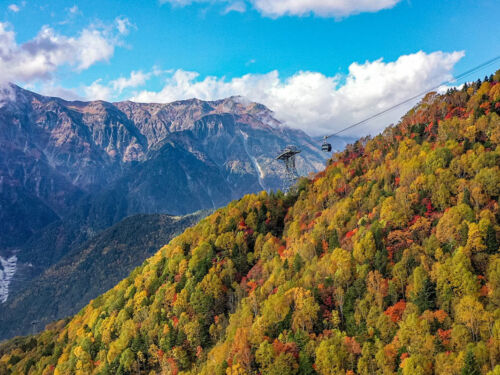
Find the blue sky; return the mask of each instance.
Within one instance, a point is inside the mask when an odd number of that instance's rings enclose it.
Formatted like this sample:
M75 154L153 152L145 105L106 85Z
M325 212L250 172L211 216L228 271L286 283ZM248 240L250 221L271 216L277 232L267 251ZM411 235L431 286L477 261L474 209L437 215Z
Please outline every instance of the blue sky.
M68 98L151 101L169 101L196 96L202 99L214 99L231 95L242 95L267 105L286 123L314 134L320 134L368 115L444 80L500 53L500 27L494 15L498 13L498 2L493 0L445 0L441 1L371 0L165 0L122 1L112 0L61 1L2 1L0 35L0 81L10 81L40 92ZM367 132L376 132L388 121L396 121L403 109L367 127ZM479 74L489 73L500 67L493 66Z

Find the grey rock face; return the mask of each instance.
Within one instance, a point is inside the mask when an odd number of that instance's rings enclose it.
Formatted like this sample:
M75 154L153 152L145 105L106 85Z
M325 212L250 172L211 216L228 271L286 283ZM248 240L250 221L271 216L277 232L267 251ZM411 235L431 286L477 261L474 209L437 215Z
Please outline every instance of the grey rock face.
M303 132L287 128L274 119L271 111L261 104L248 102L236 97L210 102L194 99L165 104L145 104L129 102L109 103L101 101L91 102L69 102L58 98L46 97L12 86L15 100L6 102L0 109L0 194L24 194L47 208L40 216L44 218L33 230L43 227L55 214L64 218L81 197L108 189L119 180L128 186L132 197L142 193L141 197L136 197L127 214L139 212L144 208L148 212L162 212L171 208L175 214L184 214L197 209L221 205L244 194L264 189L278 189L281 185L282 167L274 158L277 151L290 142L304 149L297 162L302 175L314 171L323 165L325 158L320 152L316 143ZM196 204L170 195L177 190L184 190ZM178 201L174 206L157 196L162 189L171 193L163 199ZM150 201L150 197L160 205L141 203ZM138 173L144 178L140 182L135 179ZM149 175L144 176L143 166L147 168Z
M53 264L73 248L126 217L137 213L164 213L182 215L202 209L216 208L244 195L262 190L276 190L282 186L283 167L275 158L278 151L288 144L295 144L303 150L297 161L299 172L304 175L322 168L327 155L322 154L317 143L302 131L288 128L275 119L272 112L264 106L235 97L210 102L193 99L164 104L147 104L128 102L111 103L100 101L90 102L70 101L39 95L12 85L12 99L1 103L0 112L0 255L6 257L15 252L21 277L12 279L12 291Z

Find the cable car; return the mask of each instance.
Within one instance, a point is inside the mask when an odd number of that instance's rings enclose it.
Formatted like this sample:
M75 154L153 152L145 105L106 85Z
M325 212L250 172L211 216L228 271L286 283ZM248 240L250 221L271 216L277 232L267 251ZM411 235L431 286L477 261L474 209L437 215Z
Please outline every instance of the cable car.
M327 137L324 137L323 143L322 146L322 151L327 152L331 152L332 150L332 145L326 141L327 139Z

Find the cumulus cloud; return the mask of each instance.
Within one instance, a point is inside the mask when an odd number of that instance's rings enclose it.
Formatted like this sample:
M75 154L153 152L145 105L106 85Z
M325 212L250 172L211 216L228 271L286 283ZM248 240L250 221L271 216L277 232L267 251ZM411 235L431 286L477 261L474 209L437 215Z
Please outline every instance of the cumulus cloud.
M130 31L131 28L135 28L135 25L132 24L127 17L121 16L120 16L115 19L116 26L119 33L123 35L128 35Z
M269 17L278 17L287 15L294 16L299 16L314 15L322 17L331 17L340 18L365 12L375 12L393 7L402 0L245 0L263 15ZM235 10L242 12L246 10L245 3L241 0L160 0L160 3L169 3L175 6L184 6L196 3L222 3L226 4L226 9Z
M95 100L99 100L110 101L113 96L112 88L102 83L102 79L98 79L90 85L83 88L84 93L86 99Z
M110 85L117 94L121 94L124 89L137 87L142 86L146 83L153 73L152 72L146 73L139 71L132 71L129 77L121 77L117 79L110 82Z
M254 7L266 16L277 17L285 15L302 16L310 14L314 14L318 16L327 17L335 17L337 18L365 12L376 12L385 9L393 8L400 0L253 0Z
M446 53L441 51L430 53L420 52L401 56L396 61L386 62L382 59L351 64L346 75L327 76L319 72L301 71L283 80L277 70L264 74L249 74L231 79L211 76L200 79L199 73L177 70L167 77L164 87L159 91L143 91L136 94L131 100L142 102L168 102L195 97L206 100L213 100L240 94L253 101L260 102L275 111L276 117L291 127L302 129L313 135L329 134L400 102L446 80L451 79L454 65L464 56L463 52ZM391 122L395 122L415 101L361 127L345 135L364 135L377 133Z
M150 72L144 72L140 70L136 71L132 71L128 77L122 77L109 81L106 83L101 79L94 80L91 85L82 87L82 89L84 96L87 100L107 100L105 101L119 100L124 90L140 87L145 85L150 78L154 76L158 76L166 72L154 66Z
M47 81L53 78L54 73L63 66L67 66L78 72L87 69L98 62L107 61L113 56L115 47L121 43L113 31L108 28L91 26L80 31L77 36L68 36L62 35L49 26L44 26L34 38L22 44L16 42L15 33L10 24L0 22L0 85L4 85L8 82L16 82L26 84L41 80Z
M20 7L16 4L10 4L8 7L9 10L15 13L19 12L20 11Z

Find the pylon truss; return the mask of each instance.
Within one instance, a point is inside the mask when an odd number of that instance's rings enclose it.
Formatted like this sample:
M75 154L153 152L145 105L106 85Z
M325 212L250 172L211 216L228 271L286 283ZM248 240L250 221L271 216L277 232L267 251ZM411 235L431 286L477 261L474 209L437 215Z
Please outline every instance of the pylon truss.
M283 183L283 188L284 192L288 192L291 188L296 182L299 177L298 173L296 169L295 158L296 155L302 151L295 146L287 146L277 155L276 159L284 162L285 168L285 177Z

